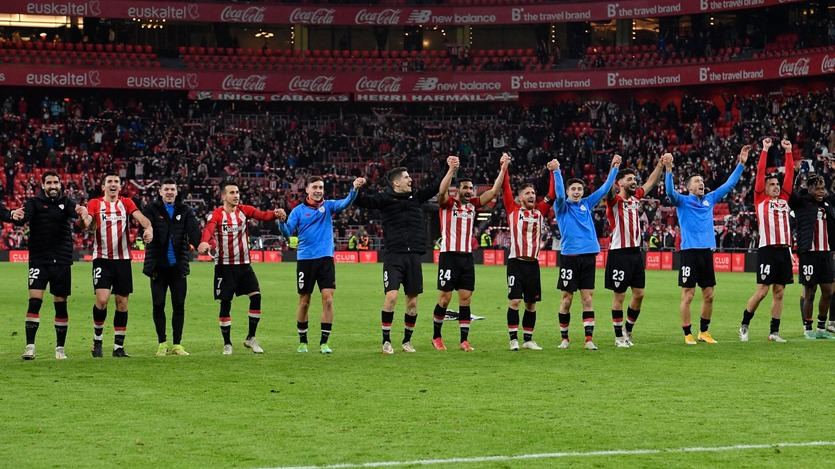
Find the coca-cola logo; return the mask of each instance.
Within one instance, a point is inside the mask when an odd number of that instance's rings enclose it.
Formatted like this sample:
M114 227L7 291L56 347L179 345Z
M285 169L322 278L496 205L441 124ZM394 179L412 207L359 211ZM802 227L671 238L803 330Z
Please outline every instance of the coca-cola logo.
M312 78L303 78L299 76L294 76L290 81L288 87L288 91L318 93L330 93L333 89L334 76L327 76L322 75Z
M793 61L788 59L784 60L780 65L779 70L779 77L805 76L808 75L810 60L807 56Z
M227 75L222 82L222 89L229 91L251 91L261 92L265 90L267 77L266 75L250 75L246 77L237 77L233 75Z
M361 92L372 92L395 93L400 91L402 77L397 77L387 76L376 80L370 79L366 76L362 76L356 83L356 91Z
M377 12L373 11L369 11L366 9L362 9L355 15L355 24L386 25L397 25L399 22L401 11L400 9L385 9Z
M72 16L97 16L101 15L101 6L99 0L91 0L84 2L75 2L71 1L59 2L61 1L47 2L40 1L34 2L27 2L25 9L26 13L33 14L51 15Z
M334 22L334 18L335 10L322 8L314 10L306 10L302 8L296 8L291 13L289 19L289 23L304 24L320 24L318 25L331 24Z
M835 72L835 57L829 57L827 54L823 59L821 63L821 73L828 73Z
M231 6L227 6L222 11L220 17L220 21L230 22L253 23L260 23L264 21L266 8L253 6L243 8Z

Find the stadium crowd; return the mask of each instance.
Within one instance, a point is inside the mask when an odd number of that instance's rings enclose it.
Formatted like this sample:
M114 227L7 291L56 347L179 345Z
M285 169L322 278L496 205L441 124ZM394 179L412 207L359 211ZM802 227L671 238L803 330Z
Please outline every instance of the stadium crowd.
M39 170L55 168L65 177L67 195L81 202L100 190L99 174L114 167L129 182L125 190L143 206L156 195L156 180L172 174L180 183L182 196L203 220L217 201L217 184L224 178L237 178L246 201L258 207L292 208L302 200L305 177L320 174L328 180L327 197L347 193L354 177L366 176L372 186L385 183L380 178L391 167L405 165L418 179L441 173L444 156L454 154L460 156L462 172L472 176L477 185L490 185L498 169L498 154L507 150L515 156L511 171L514 184L536 178L538 193L544 194L547 182L545 163L552 158L560 159L565 178L580 177L593 188L599 185L615 152L644 178L665 150L675 155L679 185L689 173L703 173L707 187L715 188L733 169L737 148L766 136L787 137L800 149L799 173L823 172L831 185L825 162L835 150L835 87L820 92L762 96L723 96L721 104L684 95L679 103L566 101L546 106L463 106L387 108L348 105L338 111L310 106L289 108L263 107L244 108L235 103L189 101L177 96L124 100L115 97L7 96L1 104L0 153L4 170L0 180L7 207L16 208L40 189ZM750 193L755 166L751 164L728 201L724 226L717 228L717 244L724 249L755 247L757 240ZM676 213L662 200L645 201L644 240L650 248L672 248ZM344 240L360 228L377 240L381 234L377 215L351 207L334 220L338 239ZM27 247L26 231L6 226L2 247L11 249ZM504 212L497 209L481 228L492 228L494 244L503 245ZM598 236L605 239L608 229L602 209L595 217ZM78 232L76 247L90 247L89 236ZM780 167L778 152L768 166ZM559 237L553 230L546 237Z

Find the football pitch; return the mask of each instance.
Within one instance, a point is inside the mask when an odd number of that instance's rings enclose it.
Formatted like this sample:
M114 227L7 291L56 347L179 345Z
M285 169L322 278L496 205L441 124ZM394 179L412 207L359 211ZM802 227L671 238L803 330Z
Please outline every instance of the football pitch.
M595 301L597 351L583 350L579 295L572 311L570 350L558 350L556 269L543 269L543 292L535 338L545 350L512 352L507 349L505 267L479 266L472 312L487 319L473 322L470 337L475 353L458 352L458 323L446 321L443 332L449 351L436 353L431 347L436 266L424 265L426 293L421 297L415 338L416 355L400 352L404 305L401 297L393 324L394 357L380 354L381 265L337 265L336 316L330 357L318 354L320 302L316 292L311 307L310 354L297 354L295 264L256 264L264 300L258 338L267 353L255 356L241 345L246 332L246 298L233 302L233 356L223 356L215 302L211 299L211 265L192 264L183 344L192 356L157 358L148 282L135 263L126 347L133 358L118 360L108 355L113 342L111 301L105 333L105 358L90 358L92 290L89 264L75 264L66 361L55 361L51 299L43 303L36 361L22 362L27 291L25 264L0 265L0 449L3 467L273 467L330 465L408 467L555 467L821 467L830 466L835 434L830 408L834 383L835 341L804 341L798 310L799 286L788 287L782 330L787 345L767 342L770 296L761 306L751 324L751 342L739 343L737 329L745 303L754 286L754 274L719 274L712 331L719 345L684 346L680 325L675 272L648 272L647 293L631 349L615 349L611 324L611 293L603 289L602 271L598 271ZM698 327L699 300L694 303L694 328Z

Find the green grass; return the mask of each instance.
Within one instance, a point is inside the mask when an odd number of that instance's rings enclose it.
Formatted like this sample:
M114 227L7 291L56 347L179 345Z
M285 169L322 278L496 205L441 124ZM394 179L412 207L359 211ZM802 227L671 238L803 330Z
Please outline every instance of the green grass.
M720 274L712 330L720 345L684 346L677 311L679 292L673 272L650 272L644 309L635 330L635 348L615 350L609 312L611 299L599 275L596 299L598 352L583 351L578 297L572 320L572 349L557 351L555 269L543 269L544 302L540 303L536 338L545 351L509 353L505 328L506 292L503 267L480 267L472 311L488 319L473 323L471 338L476 353L457 352L457 325L447 322L444 329L449 352L431 351L431 311L436 299L434 266L424 266L426 294L421 297L415 343L419 353L383 357L379 352L379 311L382 300L380 265L339 265L332 357L318 355L318 294L311 309L311 354L296 354L294 264L256 265L263 292L263 317L258 337L267 353L258 357L243 349L247 302L239 298L233 305L234 356L222 357L216 305L211 299L211 265L195 264L190 279L184 346L193 356L157 358L147 281L135 264L135 292L131 300L126 347L133 359L90 359L92 293L89 264L75 265L66 362L53 360L54 335L49 300L43 308L36 361L21 361L26 293L26 265L0 265L0 377L0 451L3 467L252 467L367 462L616 449L668 448L835 440L829 405L835 378L831 361L835 343L802 340L797 308L798 286L789 286L783 330L788 345L767 343L769 297L753 319L750 343L739 343L735 334L744 304L754 285L753 274ZM678 467L711 466L744 467L825 466L833 448L818 447L634 456L606 456L471 464L467 467L553 467L558 464L580 467ZM402 335L403 302L396 312L393 337L398 344ZM105 339L106 352L112 343L112 304Z

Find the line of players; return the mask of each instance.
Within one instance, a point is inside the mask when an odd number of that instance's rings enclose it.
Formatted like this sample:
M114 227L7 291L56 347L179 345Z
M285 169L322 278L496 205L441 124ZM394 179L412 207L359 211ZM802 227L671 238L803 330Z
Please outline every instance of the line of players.
M542 350L533 339L541 285L538 259L542 229L548 216L555 215L562 235L557 288L563 291L558 314L562 350L569 347L570 312L575 291L580 291L585 349L594 350L595 313L593 307L595 259L600 250L592 218L593 208L605 200L612 236L605 274L605 287L615 293L611 310L617 348L633 346L632 331L640 313L645 287L645 269L641 249L640 200L654 188L666 171L666 193L677 210L683 236L679 274L681 320L686 345L697 344L691 330L690 305L698 285L703 298L698 341L716 343L709 331L715 283L713 267L713 207L738 183L751 148L745 145L740 152L736 169L722 186L706 195L703 177L693 174L685 179L688 196L675 191L672 154L664 154L642 187L633 169L620 170L621 156L613 156L609 175L599 189L585 197L585 183L579 179L563 180L557 159L546 164L551 175L548 194L538 202L533 185L525 184L512 193L508 169L511 157L502 154L499 173L492 187L477 197L471 179L458 177L456 197L448 194L459 165L457 157L448 157L446 175L416 191L406 168L396 168L387 173L389 188L374 194L358 193L366 180L357 177L349 194L342 200L325 200L323 178L311 177L306 184L306 199L288 215L283 209L264 211L240 203L240 193L234 181L221 184L222 206L215 209L202 233L194 213L178 200L175 180L161 180L158 200L139 211L131 199L119 196L123 183L117 174L105 174L102 185L103 196L82 207L63 195L59 175L48 170L42 177L42 192L17 210L0 212L0 218L19 225L30 223L29 303L26 316L26 346L23 359L33 359L43 297L47 286L54 298L57 360L66 358L64 347L68 323L67 300L71 290L72 221L93 232L93 358L103 357L102 337L110 294L115 297L113 357L127 357L124 346L128 315L128 300L133 288L128 241L131 218L142 226L147 249L143 271L151 280L153 315L159 343L157 355L189 355L181 345L191 245L202 254L215 252L214 298L219 302L219 319L224 355L232 354L231 309L234 296L248 296L248 331L243 345L258 354L264 351L255 337L261 314L261 292L249 260L248 220L276 221L283 235L299 235L297 272L299 352L308 352L308 311L313 290L318 283L322 302L320 353L332 353L328 340L332 330L335 277L332 217L353 203L362 208L381 210L384 235L383 282L385 297L381 311L382 353L394 354L390 332L401 283L407 299L402 350L415 352L411 339L417 319L417 298L423 291L421 261L427 242L422 205L437 194L442 237L437 282L439 297L433 313L433 349L446 350L441 331L453 291L458 291L460 350L473 351L469 341L470 305L476 281L471 242L477 210L502 193L510 230L510 251L507 266L508 305L507 322L510 350L519 351L520 307L524 305L522 349ZM758 286L745 308L738 337L747 342L750 320L770 288L774 292L769 340L783 343L779 330L785 284L792 283L790 209L796 213L803 297L801 301L806 339L831 338L826 322L833 285L828 234L835 219L835 200L829 201L822 177L808 177L803 190L793 191L792 145L784 139L785 173L782 188L776 173L765 174L771 138L763 139L754 193L760 234ZM172 293L173 345L167 343L165 309L167 291ZM812 309L817 286L821 289L817 330L813 331ZM633 294L624 316L625 292L631 288Z

